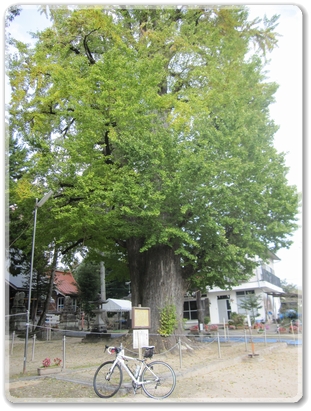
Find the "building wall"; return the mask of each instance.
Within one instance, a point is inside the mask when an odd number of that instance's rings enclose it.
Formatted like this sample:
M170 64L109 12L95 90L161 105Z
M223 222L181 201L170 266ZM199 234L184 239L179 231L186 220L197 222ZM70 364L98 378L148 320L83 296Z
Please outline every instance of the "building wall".
M268 264L263 264L257 267L254 271L254 275L247 282L232 288L232 290L223 290L217 287L214 288L208 292L207 296L210 302L210 313L211 323L223 323L225 317L226 322L232 312L241 312L239 305L239 295L236 293L250 293L253 291L256 296L260 295L262 299L261 303L262 308L258 310L259 315L255 318L269 323L278 318L278 314L281 304L280 296L272 296L282 292L279 278L275 276L274 265L275 256L271 259Z
M221 309L219 306L219 301L218 297L223 297L227 295L229 298L230 309L228 309L228 317L230 317L229 312L235 312L239 313L240 311L238 304L238 298L236 289L232 290L215 292L211 293L207 293L210 301L210 313L211 323L223 323L224 318L220 311ZM271 322L278 317L278 313L280 306L280 297L274 297L265 293L260 289L253 288L255 296L261 295L262 300L261 304L262 308L258 310L259 316L255 318L258 320L262 320L266 322ZM247 292L251 290L250 288L246 288ZM225 322L227 322L227 318L225 318Z

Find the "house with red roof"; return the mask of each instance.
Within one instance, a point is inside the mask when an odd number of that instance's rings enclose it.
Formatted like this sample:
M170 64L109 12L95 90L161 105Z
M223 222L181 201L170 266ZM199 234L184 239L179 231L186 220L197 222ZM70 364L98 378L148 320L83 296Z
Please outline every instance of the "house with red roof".
M71 272L69 271L65 271L57 270L55 274L54 287L51 300L48 311L55 314L60 314L64 309L66 302L70 301L71 311L75 313L77 309L78 290L78 286ZM6 288L6 313L7 315L11 314L14 302L14 298L18 292L24 292L24 306L26 310L28 300L29 282L29 278L22 274L14 276L7 272L5 280ZM31 307L37 307L37 312L40 313L44 299L38 301L38 304L36 304L37 297L33 290L32 297Z
M54 286L54 290L52 296L52 300L48 311L55 311L58 313L62 312L65 306L66 301L66 297L70 297L72 307L74 312L75 312L77 308L78 286L71 272L69 271L56 271L55 273Z

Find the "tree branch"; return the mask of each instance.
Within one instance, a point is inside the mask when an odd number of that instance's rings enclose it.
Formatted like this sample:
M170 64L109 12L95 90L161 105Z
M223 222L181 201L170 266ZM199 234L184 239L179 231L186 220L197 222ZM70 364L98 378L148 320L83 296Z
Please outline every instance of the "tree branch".
M95 29L93 30L88 34L84 37L83 43L85 50L87 56L89 61L91 64L95 64L95 62L96 62L91 53L87 43L87 39L89 35L93 33L93 32L97 30Z
M74 248L79 246L80 245L84 243L85 239L84 237L79 239L78 240L66 248L60 253L63 255L64 255ZM89 240L92 237L88 237Z

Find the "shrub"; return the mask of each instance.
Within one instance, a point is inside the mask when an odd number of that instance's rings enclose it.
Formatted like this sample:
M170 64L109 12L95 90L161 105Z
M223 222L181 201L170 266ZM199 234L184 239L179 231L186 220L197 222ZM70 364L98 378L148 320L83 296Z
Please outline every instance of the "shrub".
M245 317L244 315L236 313L237 312L233 312L232 311L230 320L229 320L231 324L237 327L238 326L242 326L244 325Z
M174 331L177 327L178 321L177 323L176 307L172 304L168 305L167 305L160 310L160 327L158 331L160 335L166 337L172 335Z

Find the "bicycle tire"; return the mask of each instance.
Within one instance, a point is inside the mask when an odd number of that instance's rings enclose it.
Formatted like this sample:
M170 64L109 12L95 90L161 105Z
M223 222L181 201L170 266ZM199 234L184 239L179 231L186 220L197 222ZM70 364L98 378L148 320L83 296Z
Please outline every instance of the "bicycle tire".
M162 399L168 397L174 391L176 384L176 376L174 370L167 363L160 361L155 361L147 365L142 374L141 381L142 379L142 387L145 393L150 397L154 399Z
M122 383L123 375L120 365L116 364L111 374L110 370L114 362L115 361L108 361L99 366L94 375L93 382L93 387L96 394L101 398L109 398L115 395L119 390Z

